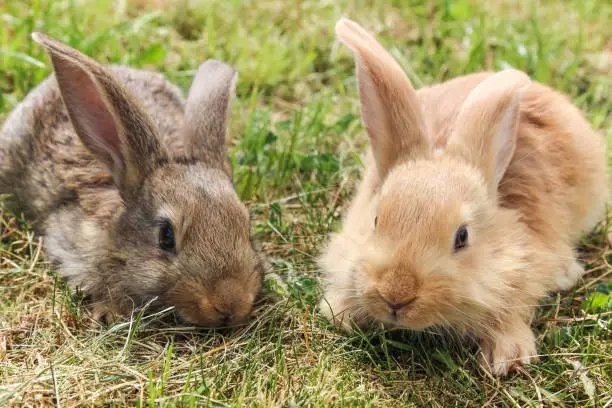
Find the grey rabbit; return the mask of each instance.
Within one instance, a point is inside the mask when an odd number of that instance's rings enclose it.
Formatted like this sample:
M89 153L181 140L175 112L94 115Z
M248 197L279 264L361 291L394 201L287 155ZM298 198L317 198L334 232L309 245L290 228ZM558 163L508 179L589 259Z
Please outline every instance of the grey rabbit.
M266 260L255 250L251 236L249 212L233 188L231 166L227 157L227 124L229 107L238 74L225 63L209 59L199 67L185 104L179 90L160 74L126 67L103 66L72 48L40 33L33 33L32 38L46 49L52 60L54 74L29 93L7 118L0 135L0 194L10 194L7 204L25 215L43 239L46 252L72 286L79 287L92 301L94 318L105 319L117 314L124 315L152 300L160 307L174 306L180 319L192 324L214 326L239 322L249 315L260 289Z

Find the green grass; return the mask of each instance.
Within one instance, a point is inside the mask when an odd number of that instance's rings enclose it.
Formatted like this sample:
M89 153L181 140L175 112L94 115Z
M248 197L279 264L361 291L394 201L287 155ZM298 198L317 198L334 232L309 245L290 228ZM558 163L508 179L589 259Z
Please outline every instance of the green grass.
M202 405L309 406L609 406L612 399L611 284L612 268L612 227L607 223L582 246L589 273L575 290L543 300L535 323L542 362L504 379L491 378L474 361L477 350L452 339L424 334L372 332L346 335L330 327L315 311L320 292L315 258L338 221L359 174L367 140L360 125L352 57L335 39L332 31L338 17L349 16L373 31L404 67L415 84L421 86L480 70L514 66L569 95L610 143L612 134L612 4L607 0L541 1L267 0L172 0L165 11L160 0L105 1L99 0L4 0L0 5L0 123L29 90L50 73L50 63L42 50L30 40L29 33L38 29L58 38L101 61L159 70L186 90L197 66L208 57L226 60L240 72L232 126L236 188L250 207L257 240L275 266L266 283L266 296L248 327L231 332L176 327L144 312L114 327L99 327L80 304L79 295L71 293L49 268L37 240L21 219L3 211L0 246L0 405L91 405L102 402L148 406Z

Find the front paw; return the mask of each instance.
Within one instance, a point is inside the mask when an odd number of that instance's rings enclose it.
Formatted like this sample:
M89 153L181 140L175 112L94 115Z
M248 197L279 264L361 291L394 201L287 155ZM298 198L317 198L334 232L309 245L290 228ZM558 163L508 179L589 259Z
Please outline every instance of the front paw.
M91 306L91 318L95 321L103 325L111 326L118 321L118 314L114 307L113 307L107 303L96 303Z
M565 291L571 289L578 282L580 278L584 275L585 271L584 267L575 259L572 259L567 263L559 270L555 274L555 279L558 290Z
M356 327L367 327L367 319L365 311L362 310L358 304L342 297L330 295L322 298L319 305L320 313L338 328L351 333Z
M349 315L346 311L344 306L340 302L323 298L319 305L320 312L324 317L338 328L343 330L350 331L352 327L351 327Z
M500 332L492 333L486 338L481 341L482 356L481 357L481 367L495 375L505 375L509 372L517 370L522 365L532 363L538 360L534 334L526 323L521 322Z

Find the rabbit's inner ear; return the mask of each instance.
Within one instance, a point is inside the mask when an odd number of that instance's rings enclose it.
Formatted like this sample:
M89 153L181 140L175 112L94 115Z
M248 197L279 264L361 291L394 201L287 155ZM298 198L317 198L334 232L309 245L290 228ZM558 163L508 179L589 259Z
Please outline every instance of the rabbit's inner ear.
M144 179L167 154L160 143L155 126L148 115L141 107L138 101L125 90L111 72L96 62L75 50L45 35L37 33L32 38L45 47L51 57L60 91L74 128L84 145L102 162L107 165L124 200L131 200Z
M185 118L183 128L183 133L185 140L185 145L190 155L203 161L210 165L227 171L227 134L229 110L237 79L237 72L227 64L214 60L208 60L200 66L190 89L185 109Z
M352 50L355 55L362 118L367 131L381 181L385 178L390 169L400 162L431 156L431 142L428 136L423 113L415 90L403 70L391 55L366 31L354 22L347 20L340 20L336 26L336 32L340 39Z
M121 142L119 134L119 126L91 76L78 65L58 57L54 62L56 76L61 88L64 102L74 127L83 142L96 157L108 166L116 179L124 170L124 161L121 149Z
M455 154L461 156L482 171L491 192L495 192L509 165L515 151L520 120L520 103L524 92L530 83L529 77L520 71L514 70L507 70L498 73L488 78L471 91L461 108L455 122L456 126L449 140L446 150L449 154Z

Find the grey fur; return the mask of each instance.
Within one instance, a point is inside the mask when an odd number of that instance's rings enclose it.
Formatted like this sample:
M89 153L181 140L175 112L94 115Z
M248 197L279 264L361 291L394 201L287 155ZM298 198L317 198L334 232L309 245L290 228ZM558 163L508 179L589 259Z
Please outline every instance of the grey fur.
M7 118L0 133L0 194L10 194L8 205L24 213L44 239L46 253L58 266L71 285L81 287L95 304L94 313L98 317L129 313L132 308L157 297L159 306L175 306L183 319L196 324L213 325L246 317L260 288L264 259L252 248L248 212L233 189L226 145L228 107L235 80L235 71L225 64L218 61L203 63L192 87L204 91L189 97L186 120L181 92L160 74L118 66L104 67L74 50L41 34L32 36L48 50L56 73L32 90ZM114 118L111 128L118 129L120 150L107 149L96 132L88 132L88 117L104 129L110 125L90 115L91 107L77 104L82 95L78 83L79 76L89 84L87 97L94 97L104 114L101 118ZM165 253L158 245L160 220L171 220L176 237L177 253Z

